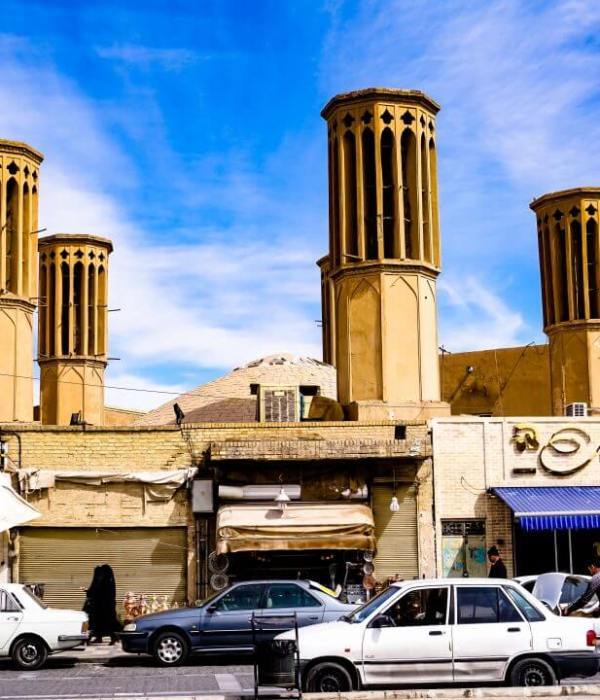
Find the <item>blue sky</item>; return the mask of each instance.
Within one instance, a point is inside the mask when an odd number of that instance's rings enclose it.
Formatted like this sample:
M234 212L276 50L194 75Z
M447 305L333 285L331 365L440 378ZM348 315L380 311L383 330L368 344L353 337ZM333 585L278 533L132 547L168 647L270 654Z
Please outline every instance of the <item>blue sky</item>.
M443 268L439 294L440 340L451 351L543 341L534 219L527 206L534 196L565 187L600 184L600 4L596 0L380 1L252 0L28 2L4 0L0 40L0 137L24 140L43 151L41 224L51 233L84 231L111 237L115 244L110 273L111 306L123 309L111 315L111 355L122 358L108 369L107 384L170 391L187 389L261 355L284 351L320 357L318 258L325 252L327 237L326 141L319 108L336 92L375 85L423 89L443 105L438 120ZM148 407L162 403L168 395L108 390L108 402L114 405Z

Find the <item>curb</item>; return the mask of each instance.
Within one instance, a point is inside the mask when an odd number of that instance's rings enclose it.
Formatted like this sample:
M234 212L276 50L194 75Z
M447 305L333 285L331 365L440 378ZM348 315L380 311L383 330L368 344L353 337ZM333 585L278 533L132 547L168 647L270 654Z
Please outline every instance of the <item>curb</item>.
M588 685L568 685L533 687L495 687L416 689L373 691L361 691L331 694L323 693L304 693L302 697L308 700L395 700L481 698L501 698L505 699L518 698L546 698L587 696L592 697L600 697L600 684L592 684Z

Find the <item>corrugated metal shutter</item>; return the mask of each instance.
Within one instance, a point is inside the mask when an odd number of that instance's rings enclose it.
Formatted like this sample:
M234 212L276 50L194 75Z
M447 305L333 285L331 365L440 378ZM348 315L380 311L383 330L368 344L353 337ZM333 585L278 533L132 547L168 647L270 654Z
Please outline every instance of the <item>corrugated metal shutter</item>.
M185 528L116 528L106 529L84 528L44 528L28 527L21 530L19 568L19 578L22 583L45 583L44 601L52 607L82 609L86 593L79 587L89 587L95 565L109 564L114 570L117 587L117 611L122 614L121 604L124 596L129 590L138 593L167 595L170 602L183 603L186 597L186 567L187 553Z
M391 485L373 485L372 490L372 498L375 527L375 534L377 542L377 554L374 560L376 580L382 581L392 576L399 576L405 579L410 579L418 576L418 555L417 522L416 491L413 485L399 484L396 489L396 494L400 508L398 512L391 512L389 508L390 502L394 492Z

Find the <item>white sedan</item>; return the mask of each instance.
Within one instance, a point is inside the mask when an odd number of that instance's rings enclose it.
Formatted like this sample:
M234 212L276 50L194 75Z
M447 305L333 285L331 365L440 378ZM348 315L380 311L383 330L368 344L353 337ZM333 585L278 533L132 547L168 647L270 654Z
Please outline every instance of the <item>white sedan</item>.
M10 657L19 668L25 670L36 670L46 662L48 654L67 650L86 643L88 639L88 616L84 612L49 608L22 584L1 583L0 588L0 657Z
M299 654L303 686L311 692L345 692L363 687L414 684L505 682L513 686L554 685L564 677L594 675L598 672L600 657L596 645L596 634L587 619L558 617L515 582L506 580L453 578L395 583L357 610L335 622L304 627L299 630ZM294 632L287 632L275 638L272 658L275 665L288 641L294 639ZM263 678L268 677L268 657Z

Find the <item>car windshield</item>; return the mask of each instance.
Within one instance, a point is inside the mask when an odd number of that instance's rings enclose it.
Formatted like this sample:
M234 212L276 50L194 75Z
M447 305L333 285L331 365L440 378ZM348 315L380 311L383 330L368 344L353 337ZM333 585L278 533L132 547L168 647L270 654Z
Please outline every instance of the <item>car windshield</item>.
M363 621L367 618L383 604L389 599L398 593L399 589L397 586L390 586L382 591L372 599L347 615L344 615L341 619L353 623L359 623Z
M196 601L196 607L203 607L208 605L219 596L223 594L223 590L219 590L210 595L206 598L200 601Z
M319 583L312 580L308 580L309 587L337 600L338 600L338 597L334 591Z
M46 610L48 606L39 598L27 587L23 586L19 592L19 595L24 594L38 606ZM18 594L13 593L14 596L21 606L21 607L25 607L22 602L22 600L16 595Z
M556 572L544 574L539 576L533 589L533 595L540 600L553 608L558 604L561 595L563 583L566 578L564 574Z

